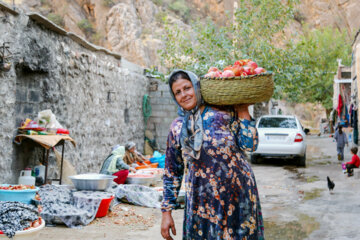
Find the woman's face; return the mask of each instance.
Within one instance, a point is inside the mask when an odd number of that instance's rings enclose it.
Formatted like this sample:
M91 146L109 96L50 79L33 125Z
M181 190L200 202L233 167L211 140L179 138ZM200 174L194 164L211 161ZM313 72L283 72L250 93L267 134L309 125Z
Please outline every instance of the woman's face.
M174 94L176 100L179 105L184 109L188 111L192 109L196 106L197 102L194 88L190 80L184 79L177 79L172 85L172 90Z

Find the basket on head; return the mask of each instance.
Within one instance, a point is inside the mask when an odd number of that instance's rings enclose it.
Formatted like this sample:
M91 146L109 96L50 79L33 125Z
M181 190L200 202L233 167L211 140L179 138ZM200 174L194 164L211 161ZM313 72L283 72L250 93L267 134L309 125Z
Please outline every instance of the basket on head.
M200 81L201 93L204 101L210 104L217 105L230 105L248 103L255 103L259 102L268 101L273 94L274 88L273 76L272 72L268 72L259 74L246 76L227 78L201 78Z

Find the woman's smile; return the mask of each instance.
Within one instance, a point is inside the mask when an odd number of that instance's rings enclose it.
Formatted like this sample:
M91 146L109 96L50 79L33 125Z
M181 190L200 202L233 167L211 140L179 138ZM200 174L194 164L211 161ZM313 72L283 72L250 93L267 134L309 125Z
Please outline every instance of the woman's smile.
M173 83L172 88L175 98L178 103L183 109L188 111L192 109L196 106L197 102L195 94L195 91L192 84L190 80L184 79L178 79Z

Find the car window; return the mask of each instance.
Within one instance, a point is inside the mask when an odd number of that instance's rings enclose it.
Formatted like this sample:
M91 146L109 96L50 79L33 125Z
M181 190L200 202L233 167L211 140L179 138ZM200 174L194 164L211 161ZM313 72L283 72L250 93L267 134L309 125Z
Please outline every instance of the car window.
M293 118L287 118L281 117L283 118L275 117L269 117L267 118L261 118L258 125L258 128L297 128L296 120Z

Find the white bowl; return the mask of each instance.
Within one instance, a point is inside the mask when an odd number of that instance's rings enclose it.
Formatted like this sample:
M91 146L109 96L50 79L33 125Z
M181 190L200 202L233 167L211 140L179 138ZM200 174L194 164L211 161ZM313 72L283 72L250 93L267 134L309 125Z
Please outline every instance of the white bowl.
M16 233L12 240L24 239L28 239L30 237L32 238L37 236L39 233L39 231L45 227L45 220L43 219L41 219L41 225L36 228L32 228L27 230L20 231L16 231ZM4 234L0 234L0 239L10 239Z

